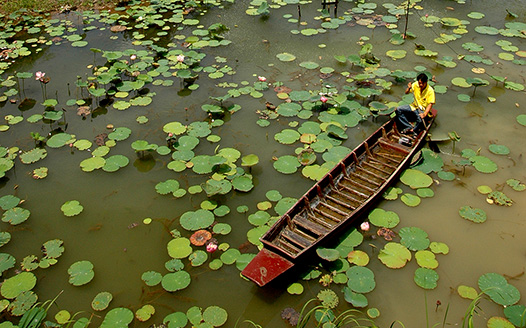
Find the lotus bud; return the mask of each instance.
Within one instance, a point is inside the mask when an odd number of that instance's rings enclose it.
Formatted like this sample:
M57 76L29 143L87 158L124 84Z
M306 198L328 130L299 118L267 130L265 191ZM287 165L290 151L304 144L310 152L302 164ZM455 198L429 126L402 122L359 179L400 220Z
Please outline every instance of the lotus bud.
M258 76L258 80L261 82L265 82L267 80L266 77L262 76Z
M360 229L363 231L369 231L370 227L369 223L368 222L364 222L360 225Z
M130 60L134 60L138 57L134 54L133 54L130 56Z
M324 96L322 96L321 95L320 100L322 103L326 103L328 100L329 99Z
M185 57L185 56L181 54L176 57L178 62L182 62L181 63L184 61Z

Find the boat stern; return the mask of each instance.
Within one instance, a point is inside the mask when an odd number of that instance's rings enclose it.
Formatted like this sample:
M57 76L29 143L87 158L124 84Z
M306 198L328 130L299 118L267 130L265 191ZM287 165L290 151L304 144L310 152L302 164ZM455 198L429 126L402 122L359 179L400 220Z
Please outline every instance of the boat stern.
M267 249L263 248L249 264L245 268L241 273L245 277L249 279L261 287L265 285L294 266L294 263L279 255Z

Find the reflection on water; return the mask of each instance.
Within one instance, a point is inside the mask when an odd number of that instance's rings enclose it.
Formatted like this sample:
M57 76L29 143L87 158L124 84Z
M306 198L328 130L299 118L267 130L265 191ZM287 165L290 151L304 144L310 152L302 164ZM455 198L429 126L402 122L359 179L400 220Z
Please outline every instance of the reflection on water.
M455 290L460 284L476 287L478 276L488 272L496 272L506 276L521 291L526 291L524 275L524 236L526 229L523 218L526 207L523 194L510 189L505 183L510 177L526 182L523 151L526 129L516 123L515 117L525 111L525 93L506 90L502 83L495 83L489 75L507 76L509 80L524 83L524 66L502 61L497 55L503 51L494 43L503 36L482 35L472 31L475 25L503 26L502 15L492 15L494 1L482 1L460 5L453 2L431 1L424 4L420 14L465 19L470 11L485 11L486 17L467 26L470 33L444 46L432 41L441 33L452 33L451 29L434 23L433 28L424 28L416 15L411 16L409 30L417 36L401 47L407 51L407 58L394 61L383 54L397 47L388 42L392 34L384 27L372 29L350 24L308 38L289 32L304 25L287 22L283 15L296 15L296 6L273 9L267 20L245 15L246 3L240 2L223 9L212 9L200 19L203 26L222 21L230 27L224 38L233 41L230 46L207 49L206 65L210 65L215 56L224 56L237 73L219 80L200 78L198 90L183 89L177 79L172 87L150 86L156 95L151 106L118 111L101 103L86 121L67 110L67 132L89 140L106 131L106 124L129 127L133 130L131 138L119 144L114 151L131 159L135 168L128 167L114 173L80 171L79 163L91 155L80 151L70 155L67 149L52 151L40 165L49 167L49 176L39 182L28 177L35 166L22 166L19 162L9 176L0 180L1 195L16 193L32 213L27 225L16 227L4 225L1 230L12 232L13 240L2 249L20 260L30 254L37 254L43 242L56 238L63 239L66 251L53 268L37 273L39 280L36 290L42 301L52 298L63 288L59 306L72 312L89 310L92 298L102 290L113 293L112 307L125 306L135 310L150 302L158 312L150 322L134 326L144 327L161 322L165 315L174 311L185 311L192 306L220 305L229 312L228 326L234 326L238 318L249 319L265 327L287 327L279 313L285 306L298 309L323 288L316 281L304 282L305 292L299 296L291 296L284 290L296 277L281 281L283 285L262 289L240 278L236 266L224 266L218 271L209 270L208 265L184 268L192 275L192 284L185 290L170 294L158 287L147 287L141 280L142 273L151 270L166 273L165 262L169 260L166 247L172 229L184 230L177 225L179 216L189 210L196 210L207 196L187 194L181 200L154 192L158 181L177 178L183 188L201 185L205 179L189 170L180 175L166 169L167 158L154 153L138 159L129 144L138 138L163 146L166 136L161 130L166 122L177 121L187 124L208 118L200 106L226 94L226 90L215 86L221 82L254 81L259 74L273 82L280 81L294 90L318 90L322 83L349 84L339 73L321 81L318 70L303 70L297 64L307 60L353 74L362 70L335 62L334 55L358 54L361 47L357 42L362 37L370 38L374 55L382 59L381 66L391 69L412 70L419 65L427 68L448 91L437 96L438 119L432 133L437 135L455 131L462 139L455 145L447 141L439 143L446 170L456 174L455 181L442 181L433 174L435 197L426 199L416 208L410 208L399 201L382 201L377 206L396 212L401 219L400 227L416 226L426 230L431 241L446 242L451 252L447 255L438 255L439 288L426 292L414 284L413 275L417 265L414 260L401 270L386 269L376 258L385 243L370 237L359 247L372 258L369 266L375 273L377 288L367 295L369 305L381 311L380 326L387 327L393 320L400 320L408 327L422 326L426 319L425 298L431 325L442 321L449 303L448 322L459 324L470 301L459 298ZM266 99L240 98L226 100L225 105L240 104L243 110L225 118L225 124L212 132L222 138L218 144L202 141L197 151L203 154L213 154L217 148L233 147L245 154L257 153L261 162L251 170L256 187L253 191L212 197L219 203L230 206L230 214L217 220L232 225L232 233L219 239L252 254L258 250L246 241L246 232L252 227L247 221L248 214L255 212L257 203L266 200L265 192L276 189L286 196L299 197L313 184L299 174L281 175L272 168L272 157L291 153L297 145L288 148L277 144L273 137L295 119L281 118L265 129L256 125L257 111L264 109ZM87 64L101 65L104 61L86 49L79 49L64 45L47 47L34 62L26 61L16 67L18 71L44 70L52 79L46 90L64 104L70 98L77 76L90 75ZM491 86L465 89L451 85L453 77L480 77L472 72L473 64L461 60L455 69L444 69L429 59L412 54L416 44L422 44L446 57L466 53L461 44L474 41L486 49L480 54L495 61L481 77L489 81ZM2 133L2 146L17 146L26 151L34 146L30 131L45 135L51 130L46 124L33 125L22 123ZM30 99L22 103L2 105L3 114L21 115L26 118L43 110L31 100L42 98L38 84L26 83L25 92ZM470 167L457 166L464 148L470 148L492 159L500 168L495 174L483 174ZM67 268L77 260L89 260L95 265L95 279L88 285L76 288L69 286ZM108 29L86 32L90 47L111 50L131 48L131 35L111 41ZM481 184L502 191L515 201L512 207L490 206L476 188ZM347 147L354 147L382 123L380 117L377 122L370 119L348 131ZM462 219L457 211L466 204L487 212L488 222L477 224ZM60 205L74 198L85 207L81 216L69 218L60 213ZM302 6L302 20L317 28L318 3ZM392 92L375 100L399 101L406 83L393 80ZM489 153L488 146L492 143L506 145L511 153L505 156ZM487 316L501 315L503 310L484 300L481 306ZM277 62L275 55L283 52L294 54L298 58L292 63ZM522 2L507 2L510 11L521 12ZM524 39L509 38L520 50L526 50ZM356 4L344 2L338 8L340 15ZM457 94L469 94L473 99L467 103L458 101ZM140 126L135 118L145 114L150 122ZM251 211L241 215L234 209L247 204ZM141 223L146 216L154 220L149 226ZM339 310L349 308L342 296ZM270 101L277 105L281 100L269 94ZM210 260L221 257L217 252L210 255ZM406 193L415 192L398 183Z

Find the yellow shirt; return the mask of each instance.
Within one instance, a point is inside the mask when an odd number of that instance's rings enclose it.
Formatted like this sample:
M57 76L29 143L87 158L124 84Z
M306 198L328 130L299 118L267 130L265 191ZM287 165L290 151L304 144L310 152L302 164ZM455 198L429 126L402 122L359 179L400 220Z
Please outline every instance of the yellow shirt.
M423 111L424 111L430 103L435 105L435 93L433 88L428 84L424 90L421 91L417 81L412 84L411 91L414 96L414 102L410 105L413 110L418 108Z

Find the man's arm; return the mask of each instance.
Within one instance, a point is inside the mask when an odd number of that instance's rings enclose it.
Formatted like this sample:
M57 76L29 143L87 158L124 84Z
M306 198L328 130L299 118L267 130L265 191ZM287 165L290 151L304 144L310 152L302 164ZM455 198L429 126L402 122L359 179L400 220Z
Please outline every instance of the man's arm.
M423 118L425 118L431 110L433 105L433 103L429 103L424 112L422 113L420 113L420 117Z
M411 91L412 87L412 83L410 82L409 82L407 87L405 91L405 94L409 94Z

